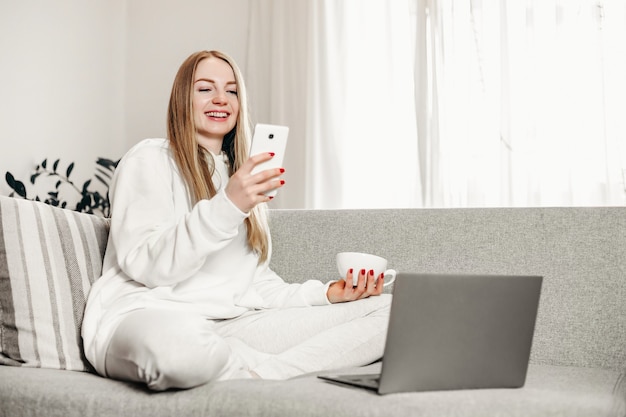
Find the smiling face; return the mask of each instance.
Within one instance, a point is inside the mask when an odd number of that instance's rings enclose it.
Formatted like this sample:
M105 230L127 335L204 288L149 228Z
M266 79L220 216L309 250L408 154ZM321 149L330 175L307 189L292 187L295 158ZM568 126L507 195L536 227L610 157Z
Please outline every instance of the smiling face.
M201 60L196 69L193 88L193 109L197 140L200 145L216 154L220 153L224 136L234 128L237 122L239 111L239 101L237 95L237 86L233 70L227 62L219 58L211 57Z

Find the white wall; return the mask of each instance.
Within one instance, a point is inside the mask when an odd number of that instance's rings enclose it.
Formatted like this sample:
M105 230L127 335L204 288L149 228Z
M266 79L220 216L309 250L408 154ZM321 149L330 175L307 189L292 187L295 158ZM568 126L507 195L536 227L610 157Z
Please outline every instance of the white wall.
M237 61L241 68L245 68L247 41L247 25L250 0L185 0L181 1L161 0L128 0L127 4L128 10L127 48L126 103L127 118L125 131L126 137L126 145L130 146L147 137L165 137L166 112L171 88L176 72L182 63L191 53L201 50L219 49L229 54Z
M80 184L91 176L96 156L115 158L123 149L124 113L124 76L125 4L124 0L97 0L86 2L80 0L46 1L1 0L0 8L0 193L4 195L11 192L4 179L6 171L13 173L18 179L27 180L34 166L46 158L61 158L63 167L73 161L77 162L75 172L72 176Z
M11 191L4 179L7 170L23 181L27 181L34 167L45 158L60 159L63 170L72 161L77 162L72 178L80 184L93 175L96 157L117 159L130 147L145 137L164 136L167 103L172 82L178 67L187 56L200 49L220 49L230 54L245 68L249 0L233 0L226 2L215 0L115 0L60 0L53 2L42 0L0 0L0 194L7 195Z

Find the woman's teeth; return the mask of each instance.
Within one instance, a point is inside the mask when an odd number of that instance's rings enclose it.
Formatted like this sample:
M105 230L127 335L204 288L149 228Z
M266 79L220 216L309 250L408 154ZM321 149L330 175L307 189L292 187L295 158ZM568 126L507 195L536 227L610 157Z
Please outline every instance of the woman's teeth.
M210 117L224 118L228 116L229 115L225 112L207 112L206 115Z

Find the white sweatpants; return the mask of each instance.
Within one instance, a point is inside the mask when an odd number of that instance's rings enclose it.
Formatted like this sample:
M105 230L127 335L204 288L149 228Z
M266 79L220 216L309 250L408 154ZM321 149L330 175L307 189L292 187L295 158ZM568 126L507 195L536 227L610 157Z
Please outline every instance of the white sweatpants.
M250 370L265 379L285 379L306 373L345 367L366 365L382 357L387 328L391 295L385 294L357 301L323 306L251 311L237 318L222 320L208 320L194 314L164 310L147 309L135 311L126 316L114 333L106 353L106 376L118 379L142 382L155 391L171 388L190 388L210 381L251 377Z

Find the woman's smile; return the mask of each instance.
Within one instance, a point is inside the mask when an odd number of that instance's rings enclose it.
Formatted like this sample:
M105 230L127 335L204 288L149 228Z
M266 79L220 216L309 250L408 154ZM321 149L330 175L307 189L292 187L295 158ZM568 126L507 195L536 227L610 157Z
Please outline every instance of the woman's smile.
M205 115L209 118L213 120L220 121L225 121L225 120L230 114L226 112L220 111L210 111L205 113Z

